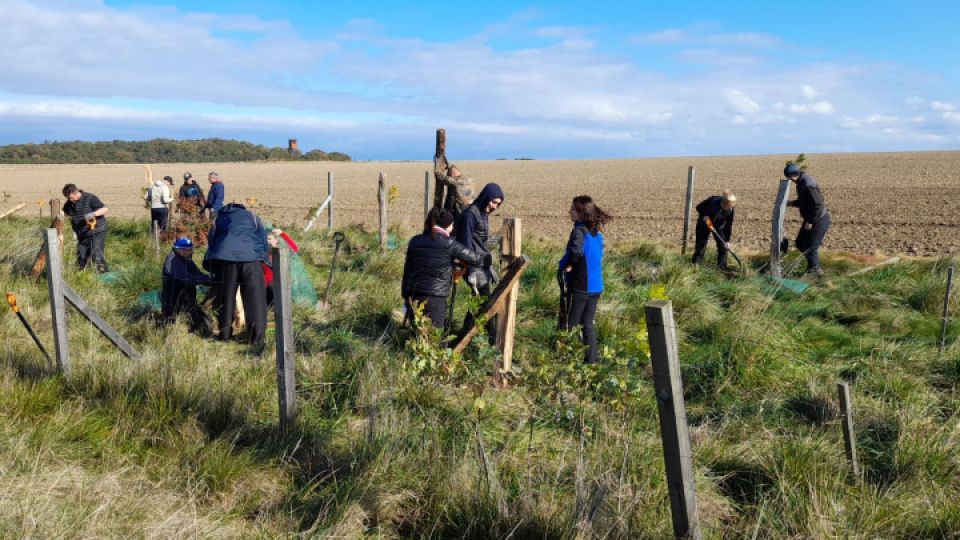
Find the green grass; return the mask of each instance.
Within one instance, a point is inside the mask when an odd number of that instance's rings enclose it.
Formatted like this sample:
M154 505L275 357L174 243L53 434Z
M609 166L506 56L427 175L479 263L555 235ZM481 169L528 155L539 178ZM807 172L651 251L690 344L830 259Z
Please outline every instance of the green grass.
M108 256L117 279L109 283L68 267L65 279L145 354L141 362L128 361L77 315L69 318L73 373L68 380L51 370L9 309L0 321L0 537L208 537L477 538L664 538L672 533L642 307L660 286L675 306L702 528L707 538L917 538L950 537L960 530L960 348L953 340L943 355L937 353L946 259L905 262L850 278L839 276L856 265L827 257L831 278L800 295L772 291L762 276L732 279L709 268L692 267L671 249L644 243L618 245L609 251L598 323L604 364L584 367L575 336L557 337L555 269L561 243L529 239L527 253L534 259L521 288L513 386L501 391L486 384L494 351L472 344L452 375L424 365L447 365L452 360L424 342L410 348L411 333L397 324L403 249L379 255L374 234L350 228L328 309L296 308L295 323L300 418L288 433L278 430L274 356L253 357L239 344L206 341L188 333L183 323L159 328L149 310L135 305L139 294L159 287L159 270L145 222L116 221L108 241ZM0 283L18 294L23 311L52 351L52 337L45 285L26 278L40 243L42 225L37 219L0 219ZM853 478L844 455L835 386L839 380L852 382L863 475ZM322 294L333 243L324 231L297 237L312 279ZM457 317L462 317L467 294L461 294Z

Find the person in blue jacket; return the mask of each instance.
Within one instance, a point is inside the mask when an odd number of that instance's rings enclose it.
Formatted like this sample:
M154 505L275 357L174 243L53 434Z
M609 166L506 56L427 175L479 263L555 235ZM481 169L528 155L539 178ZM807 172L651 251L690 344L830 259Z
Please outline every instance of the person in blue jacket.
M267 316L266 291L263 264L270 264L268 242L265 228L260 218L240 204L232 203L222 207L208 235L208 249L202 267L212 273L218 288L214 309L218 313L219 339L228 341L232 336L232 327L236 305L236 295L239 288L248 330L248 339L255 353L259 354L264 350Z
M489 216L504 203L504 193L497 183L488 183L481 191L473 203L466 207L460 216L455 228L456 240L465 247L480 256L480 262L468 261L466 281L470 286L474 294L488 299L492 291L492 286L498 278L492 266L492 256L487 244L489 236ZM497 318L493 316L486 325L488 340L491 345L496 342ZM467 313L462 332L467 332L473 327L474 317L473 313Z
M559 263L568 289L571 295L567 320L567 328L582 327L582 339L587 348L585 360L588 364L598 362L597 347L597 340L594 322L598 302L604 288L602 269L604 245L603 227L612 217L596 205L590 196L582 195L574 198L568 215L574 223L574 227L569 237L565 252Z
M184 314L189 318L191 331L203 334L207 333L211 322L198 304L196 298L198 285L211 285L211 278L200 270L192 259L194 248L193 242L188 238L180 238L174 243L172 251L167 257L162 267L162 281L161 302L163 319L165 323L172 323L178 314Z
M210 220L214 221L221 210L224 206L225 202L225 188L217 172L212 172L208 174L208 179L211 185L204 210L210 209Z
M732 228L735 215L736 198L730 190L725 190L722 195L708 197L696 206L698 218L695 230L695 248L692 260L694 264L702 263L710 239L712 235L707 224L707 218L711 221L716 232L723 238L723 242L714 237L717 248L717 265L720 270L724 271L728 270L728 249L724 242L729 242L732 236Z

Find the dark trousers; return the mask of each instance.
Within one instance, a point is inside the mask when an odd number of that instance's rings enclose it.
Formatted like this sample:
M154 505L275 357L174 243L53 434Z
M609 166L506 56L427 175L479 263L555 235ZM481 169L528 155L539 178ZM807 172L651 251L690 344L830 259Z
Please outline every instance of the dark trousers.
M827 233L832 222L829 212L827 212L815 223L811 229L807 229L802 226L796 240L796 246L805 256L807 260L807 271L812 271L820 269L820 263L818 251Z
M219 283L219 288L213 308L217 314L220 338L225 340L232 338L232 327L236 305L236 293L239 288L244 307L249 342L256 347L264 344L267 318L266 292L262 265L261 261L241 262L222 261L216 260L213 264L215 278Z
M495 346L497 337L497 325L498 320L497 316L490 318L485 327L488 335L488 343ZM465 335L474 326L475 318L473 312L468 312L465 318L461 335ZM491 295L491 287L489 283L488 284L478 287L479 296L485 300Z
M415 306L408 306L408 309L418 309L417 304L422 304L422 311L431 321L435 328L443 328L446 321L447 311L447 297L443 296L424 296L413 298Z
M568 328L573 328L577 326L582 326L582 341L587 347L585 362L594 363L598 362L597 347L597 339L595 327L595 316L598 303L601 293L589 293L573 290L571 294L571 302L567 320Z
M99 272L107 272L108 268L105 259L105 242L108 231L104 230L103 231L85 232L77 236L77 264L80 269L85 269L92 259Z
M151 208L151 220L157 222L160 231L166 231L168 223L169 212L168 208Z
M705 223L699 218L695 230L695 248L692 260L693 264L699 264L703 261L710 237L713 237L717 247L717 265L722 269L727 269L728 251L724 244L711 233Z

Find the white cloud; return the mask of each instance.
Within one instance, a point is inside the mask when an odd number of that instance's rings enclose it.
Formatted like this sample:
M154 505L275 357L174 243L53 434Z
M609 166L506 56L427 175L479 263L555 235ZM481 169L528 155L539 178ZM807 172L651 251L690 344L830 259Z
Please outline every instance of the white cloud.
M802 92L805 98L812 100L820 96L822 94L818 90L811 86L804 83L801 87Z
M824 100L806 104L791 104L788 108L790 112L801 114L811 113L823 115L832 115L835 111L835 106L829 101Z
M745 114L749 114L758 112L761 110L761 106L753 99L741 91L739 90L728 90L725 94L725 99L732 109L738 113Z
M951 111L943 112L942 118L948 122L955 124L960 125L960 113Z
M871 124L890 123L898 121L898 117L874 113L866 118L865 121L866 123Z
M937 101L933 101L931 104L931 109L938 111L953 111L957 108L953 103Z

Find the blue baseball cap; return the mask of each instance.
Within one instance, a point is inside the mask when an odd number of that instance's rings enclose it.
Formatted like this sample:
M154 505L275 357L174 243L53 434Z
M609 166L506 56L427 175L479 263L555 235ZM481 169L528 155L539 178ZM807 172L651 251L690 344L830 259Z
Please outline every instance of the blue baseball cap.
M177 239L173 245L173 249L193 249L194 245L190 238L182 237Z

